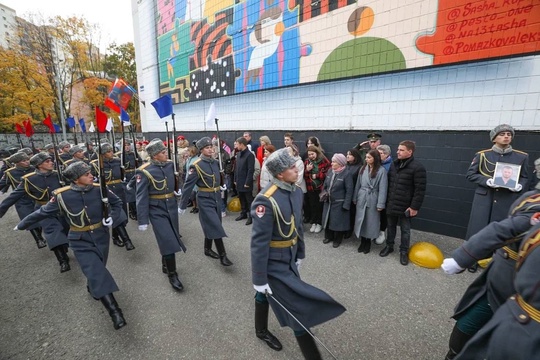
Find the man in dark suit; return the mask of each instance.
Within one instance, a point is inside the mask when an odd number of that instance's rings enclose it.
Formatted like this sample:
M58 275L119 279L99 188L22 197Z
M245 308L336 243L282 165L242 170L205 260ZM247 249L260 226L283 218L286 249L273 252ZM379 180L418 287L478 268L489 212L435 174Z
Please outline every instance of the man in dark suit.
M255 164L255 155L247 148L248 142L244 137L241 137L236 140L238 152L236 156L236 160L234 177L234 181L238 194L241 205L241 214L234 220L239 221L247 218L246 225L252 224L252 219L250 213L250 209L254 198L252 194L253 188L253 179Z
M495 177L494 182L495 186L496 185L507 187L510 188L515 188L516 186L516 181L512 179L513 174L513 170L512 167L508 166L504 166L501 172L501 176Z

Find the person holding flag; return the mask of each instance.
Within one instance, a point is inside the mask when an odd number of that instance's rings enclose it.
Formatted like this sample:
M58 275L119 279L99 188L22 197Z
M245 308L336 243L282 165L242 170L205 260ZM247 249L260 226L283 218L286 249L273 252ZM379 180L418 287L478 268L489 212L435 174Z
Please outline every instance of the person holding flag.
M101 203L102 199L99 184L94 184L90 166L83 162L77 161L68 166L64 171L64 176L71 184L55 190L51 199L43 207L24 218L15 228L15 230L23 230L34 224L51 219L57 219L61 214L69 224L69 242L83 273L87 279L87 288L92 297L99 299L107 310L113 322L114 329L119 329L127 324L115 298L112 293L119 290L114 279L106 267L109 250L109 229L115 222L122 223L126 217L122 210L122 201L109 190L108 201L111 210L108 218L103 218Z

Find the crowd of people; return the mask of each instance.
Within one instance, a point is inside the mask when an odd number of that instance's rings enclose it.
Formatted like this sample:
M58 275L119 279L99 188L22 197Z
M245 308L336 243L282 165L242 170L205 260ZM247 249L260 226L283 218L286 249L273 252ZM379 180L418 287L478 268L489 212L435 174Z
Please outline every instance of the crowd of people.
M162 259L161 267L174 291L182 291L184 287L177 272L176 253L186 251L177 221L187 208L198 214L204 236L204 255L220 261L223 266L234 266L226 251L224 239L227 235L222 225L222 218L226 216L229 197L238 197L241 213L234 219L252 226L252 260L253 284L256 291L255 318L256 336L274 350L281 350L282 344L267 328L269 304L282 326L290 326L306 359L319 359L320 355L308 328L340 315L345 309L324 292L300 280L298 270L304 257L304 231L324 234L322 242L338 248L346 238L359 243L358 253L369 254L373 243L384 246L378 254L383 258L394 252L398 224L400 228L399 262L408 266L411 241L411 222L421 209L426 191L427 175L425 167L415 158L416 144L410 140L401 140L394 154L389 146L382 143L382 134L372 133L354 147L328 157L319 138L310 135L305 142L305 153L301 153L292 133L285 133L282 141L274 142L263 134L256 143L247 131L230 146L223 139L204 137L191 142L182 135L177 137L176 144L158 139L133 143L125 141L119 150L109 143L71 145L67 142L46 145L37 155L27 147L5 159L1 170L0 191L14 190L0 203L0 218L14 205L21 221L14 230L29 230L38 248L49 247L56 257L62 273L70 270L68 250L72 251L88 281L87 288L92 297L101 301L110 314L115 330L127 324L113 293L119 289L106 267L110 236L114 245L132 252L135 248L126 228L129 219L137 221L139 231L146 231L151 224ZM537 256L522 246L538 240L538 218L540 213L539 158L534 176L528 176L528 154L511 148L515 132L511 126L502 123L490 132L493 148L476 153L466 178L477 185L465 243L441 266L446 273L453 274L465 270L476 271L478 260L495 255L491 264L467 291L455 312L456 325L451 335L447 359L459 358L469 347L480 354L494 347L485 328L510 326L498 314L518 306L531 318L538 322L538 305L528 292L535 283L522 271L518 278L515 263L522 264L524 256ZM292 310L307 327L299 326L278 306L279 302L299 304ZM319 315L307 314L304 305Z

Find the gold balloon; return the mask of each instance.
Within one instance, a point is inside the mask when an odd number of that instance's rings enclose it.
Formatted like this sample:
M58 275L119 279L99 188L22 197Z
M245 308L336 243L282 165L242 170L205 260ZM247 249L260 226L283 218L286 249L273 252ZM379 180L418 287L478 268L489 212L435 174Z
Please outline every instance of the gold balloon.
M436 246L430 243L426 242L419 242L412 246L409 252L409 258L411 262L419 266L432 269L440 268L444 258L442 253L440 249Z
M227 207L228 210L232 212L237 212L241 211L241 206L240 201L238 197L234 197L236 198L231 199L228 204Z

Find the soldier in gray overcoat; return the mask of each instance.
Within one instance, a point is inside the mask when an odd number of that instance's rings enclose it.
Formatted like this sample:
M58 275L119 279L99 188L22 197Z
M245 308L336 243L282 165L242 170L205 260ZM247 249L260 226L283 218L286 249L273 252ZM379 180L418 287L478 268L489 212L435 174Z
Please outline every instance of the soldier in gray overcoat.
M187 179L183 187L181 204L179 206L179 213L183 213L185 210L189 201L192 190L196 184L198 188L197 197L197 204L199 208L199 219L205 236L204 245L204 254L215 259L219 258L223 266L230 266L234 264L227 258L227 256L222 238L227 236L222 225L221 208L222 204L221 195L221 191L227 190L224 185L220 187L221 177L219 163L213 157L214 149L213 151L212 140L208 137L204 137L196 142L196 146L201 153L198 159L194 161L188 170L188 174ZM217 255L212 249L212 241L216 243Z
M380 225L381 211L385 209L385 205L387 197L388 181L387 173L381 162L380 153L376 150L369 150L366 156L366 163L361 169L359 173L354 192L353 201L356 205L356 215L354 225L354 234L362 241L357 251L366 254L370 252L371 244L371 239L376 239L380 234Z
M141 158L136 155L132 148L132 143L126 142L124 147L125 155L124 169L125 177L124 181L126 184L130 182L133 177L134 177L136 168L143 163ZM131 187L130 189L125 191L129 214L130 219L137 220L136 203L136 192L135 187Z
M48 154L42 152L35 155L30 158L30 164L36 168L36 171L23 176L19 185L0 205L0 218L5 214L8 209L22 199L25 195L31 198L35 204L34 210L38 209L49 201L53 191L61 187L58 173L53 169L54 165L51 158ZM67 234L69 230L69 226L62 217L44 218L40 223L42 229L49 249L54 252L60 266L60 272L62 273L70 270L69 259L67 254L68 244Z
M492 318L467 344L456 360L476 359L505 360L509 359L516 360L523 360L538 359L540 355L540 245L540 224L536 224L525 236L520 249L513 283L516 292L497 310Z
M336 248L340 246L345 234L351 228L349 211L351 206L354 190L352 175L346 168L347 163L346 158L343 154L336 154L332 157L331 164L331 171L328 172L323 186L323 192L326 192L327 196L323 206L322 225L325 230L325 238L322 243L333 242L333 247Z
M103 143L100 148L103 161L103 169L107 187L122 201L124 213L128 214L125 184L122 174L121 163L120 159L114 156L112 144ZM115 223L112 229L112 234L113 244L120 247L125 247L129 251L135 249L133 244L125 227L128 221L127 216L126 216L124 221ZM100 159L96 159L91 162L92 167L92 171L95 177L98 178L100 173Z
M176 269L175 253L187 250L181 239L178 221L178 204L176 198L179 194L174 193L175 178L173 162L167 158L167 149L160 139L155 139L147 145L146 150L150 158L149 162L139 167L135 172L136 182L137 214L140 231L146 231L150 221L155 235L162 258L162 271L168 275L171 286L178 291L183 290L183 286L178 277Z
M511 207L508 217L501 221L491 223L472 237L453 253L453 257L444 260L442 267L447 274L454 274L468 268L479 260L490 257L495 250L494 258L486 270L472 283L456 306L453 317L457 320L449 340L449 351L446 359L453 359L462 349L465 344L481 327L487 323L497 309L515 291L513 285L514 270L523 234L531 228L530 219L536 212L540 212L540 188L523 194Z
M313 337L277 303L274 298L282 304L287 304L287 309L305 326L309 328L325 322L338 316L346 309L323 291L302 281L299 272L299 267L305 256L305 248L302 218L303 192L295 184L299 173L295 166L295 160L290 154L287 148L275 151L266 161L266 167L273 177L271 181L257 196L252 205L251 212L253 223L251 246L252 283L257 292L255 298L255 324L256 336L267 343L269 347L277 351L282 349L281 342L267 329L269 303L265 294L270 297L270 304L281 326L287 326L294 330L297 341L303 354L306 359L321 359L320 355Z
M34 167L30 165L29 156L23 152L17 152L9 157L8 160L14 166L6 170L0 181L0 192L5 193L11 188L16 189L22 181L22 177L35 171ZM34 202L26 193L15 203L15 207L20 220L26 216L34 211ZM32 234L38 248L43 248L47 246L45 240L42 235L42 230L38 223L27 230Z
M17 225L16 229L24 229L46 218L55 218L61 214L70 225L68 237L70 245L83 273L87 279L87 289L95 299L100 299L112 318L114 328L118 329L126 325L122 313L112 293L119 290L115 281L106 267L109 249L109 227L115 222L124 222L126 216L122 209L122 202L116 195L109 190L107 195L110 209L109 218L104 218L101 189L99 184L94 184L90 165L80 161L71 164L62 173L71 185L56 189L53 196L47 204L25 218Z
M467 240L491 222L503 220L506 216L511 205L522 193L528 189L529 176L528 173L529 160L527 153L513 149L511 145L515 132L511 126L506 124L501 124L494 128L490 133L490 138L493 144L491 149L484 150L477 152L467 172L466 178L477 185L472 205L470 217L466 235ZM517 189L512 189L502 188L492 182L497 162L509 163L521 166Z

